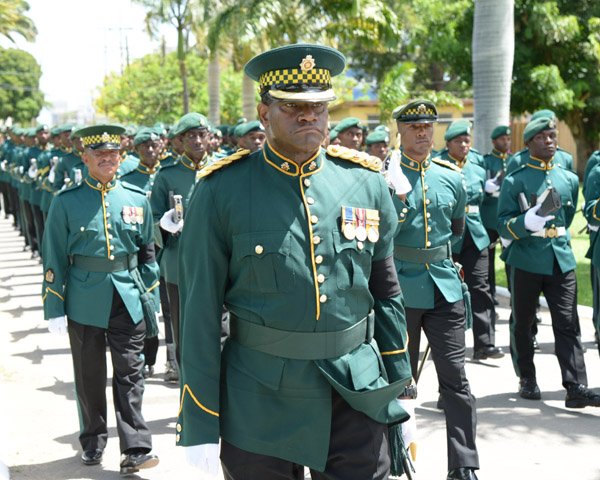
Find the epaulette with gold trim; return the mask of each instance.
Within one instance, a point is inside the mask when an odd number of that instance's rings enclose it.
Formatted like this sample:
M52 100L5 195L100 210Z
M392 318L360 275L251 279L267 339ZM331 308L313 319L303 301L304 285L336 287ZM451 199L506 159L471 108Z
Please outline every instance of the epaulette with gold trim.
M457 172L461 172L461 169L457 166L451 162L437 157L432 159L431 160L431 161L444 167L449 168Z
M213 163L206 166L199 171L196 177L196 181L208 176L214 172L239 160L248 156L252 152L247 149L240 149L233 154L229 156L223 158Z
M383 166L383 162L378 157L367 154L369 153L359 151L338 145L329 145L327 149L327 154L333 157L344 159L360 165L376 172L380 172Z

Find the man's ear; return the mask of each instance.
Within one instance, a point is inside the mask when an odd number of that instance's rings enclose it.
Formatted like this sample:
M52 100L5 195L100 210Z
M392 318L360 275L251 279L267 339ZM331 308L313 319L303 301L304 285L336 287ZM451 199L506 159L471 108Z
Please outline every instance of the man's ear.
M262 125L266 128L268 127L269 123L268 117L268 113L269 107L263 103L262 102L257 104L257 111L259 119Z

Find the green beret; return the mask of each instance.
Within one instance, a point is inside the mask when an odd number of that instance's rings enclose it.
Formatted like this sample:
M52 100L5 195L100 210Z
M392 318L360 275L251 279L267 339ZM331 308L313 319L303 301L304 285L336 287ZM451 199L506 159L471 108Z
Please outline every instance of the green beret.
M239 138L245 135L254 131L260 131L264 132L265 130L262 124L258 120L254 120L254 121L242 123L235 128L234 135Z
M471 135L471 131L472 125L469 120L460 119L450 123L445 133L444 138L447 142L459 136L464 135Z
M501 136L506 135L511 135L511 129L509 126L501 125L494 128L491 134L491 139L494 140Z
M374 131L382 130L386 132L389 136L390 130L387 125L381 124L376 127L375 127Z
M131 124L126 126L124 132L122 133L126 136L130 136L132 137L136 135L138 128L136 125Z
M555 119L546 117L540 117L535 120L529 122L525 128L523 135L524 142L527 142L533 138L537 134L545 130L552 129L556 129L556 123Z
M539 118L545 118L556 119L556 115L555 114L552 110L547 109L543 109L537 111L533 113L530 119L530 123L531 122L538 119Z
M25 135L29 137L35 137L37 132L37 128L33 127L25 129Z
M50 135L53 137L58 136L62 131L62 126L54 126L50 131Z
M177 136L183 134L189 130L197 128L204 129L208 129L209 125L207 118L203 115L199 113L195 112L190 112L181 117L178 123L173 129L173 136Z
M330 142L336 139L337 138L339 133L337 129L335 127L331 129L330 128L329 137Z
M151 128L147 127L143 127L138 130L135 136L133 142L135 147L148 141L155 141L159 140L160 136L157 132L157 129L154 127Z
M259 83L259 92L261 96L267 93L274 98L284 100L322 102L332 101L336 98L332 86L331 78L341 73L345 67L345 57L336 49L325 46L313 44L292 44L267 51L253 58L245 65L244 70L248 76Z
M365 142L367 146L375 143L379 143L383 142L389 144L390 139L388 134L385 130L381 129L378 130L376 129L367 136Z
M80 137L82 140L84 148L89 148L95 150L118 150L120 147L121 135L125 134L126 129L120 125L108 124L102 124L100 125L88 126L74 131L72 135L76 137Z
M338 134L341 133L346 130L353 127L357 127L362 128L363 126L360 119L355 117L347 117L343 119L335 126L336 131L337 129Z
M229 135L229 126L227 125L220 125L216 127L221 133L224 137L225 136Z
M403 123L435 123L438 119L438 113L434 104L427 100L421 99L417 99L402 106L396 107L392 113L393 118L398 122Z
M50 127L46 124L42 124L35 127L35 133L37 133L41 131L50 131Z

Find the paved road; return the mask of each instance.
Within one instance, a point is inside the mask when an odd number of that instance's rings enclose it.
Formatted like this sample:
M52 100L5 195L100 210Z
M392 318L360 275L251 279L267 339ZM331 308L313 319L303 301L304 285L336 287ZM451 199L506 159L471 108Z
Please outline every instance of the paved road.
M3 479L2 462L10 467L10 479L71 480L79 479L106 480L118 478L119 449L115 428L114 413L109 406L110 437L102 466L85 467L79 462L78 424L68 339L49 334L42 316L40 290L42 268L23 248L23 243L6 220L0 219L0 452L0 479ZM553 353L552 331L548 312L544 311L539 337L542 351L535 356L543 401L525 401L516 395L517 382L509 358L482 362L468 362L467 372L478 407L478 444L481 460L480 480L531 479L558 480L569 478L580 480L600 480L600 409L567 410L564 406L564 392L561 386L559 368ZM186 466L181 450L174 445L174 421L178 406L178 389L164 383L162 376L165 351L161 344L157 366L157 376L147 382L144 403L144 414L154 435L154 450L161 458L159 466L140 475L139 479L203 479L198 472ZM445 423L443 413L436 409L437 387L433 365L427 361L420 384L417 414L419 437L416 468L418 480L444 480L446 471ZM600 389L600 362L594 341L588 310L582 312L582 330L590 386ZM497 344L505 348L508 344L508 312L505 299L497 329Z

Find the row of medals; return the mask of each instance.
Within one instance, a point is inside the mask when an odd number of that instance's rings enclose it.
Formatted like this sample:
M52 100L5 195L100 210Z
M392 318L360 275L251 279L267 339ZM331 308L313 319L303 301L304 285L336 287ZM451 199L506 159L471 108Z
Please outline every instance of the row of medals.
M379 223L379 212L376 210L354 207L342 207L342 232L345 238L349 240L354 240L363 241L368 240L373 243L377 242L379 238L379 233L378 229Z

